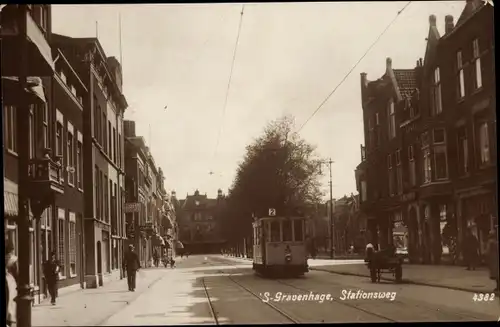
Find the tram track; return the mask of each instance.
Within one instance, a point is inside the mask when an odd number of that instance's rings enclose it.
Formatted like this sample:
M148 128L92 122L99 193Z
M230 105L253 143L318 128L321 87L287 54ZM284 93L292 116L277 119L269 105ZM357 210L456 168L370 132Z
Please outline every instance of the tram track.
M458 312L446 307L438 306L439 307L424 304L419 301L411 299L408 299L409 303L401 300L395 300L393 304L397 306L393 309L398 310L397 307L403 308L407 306L415 307L424 311L433 312L444 317L444 320L457 320L457 318L467 321L473 320L478 321L484 321L487 314L481 313ZM344 301L337 298L333 298L333 302L343 306L348 307L389 322L395 322L402 321L391 318L390 315L378 313L368 309L364 308L357 304ZM323 289L324 285L336 286L346 289L360 289L359 285L342 284L342 285L334 283L333 285L330 282L313 279L309 279L310 282L317 285L319 289ZM268 280L293 289L303 292L316 292L317 290L312 290L311 287L303 287L291 284L281 279L266 279ZM257 295L246 286L235 280L234 278L230 277L232 281L237 284L243 289L262 300L262 298ZM221 265L239 268L234 264L220 262ZM281 311L286 312L272 304L271 305ZM262 278L264 276L256 275ZM229 273L230 276L233 274Z
M273 304L268 302L264 302L260 296L244 285L233 278L231 273L225 276L233 283L243 290L257 299L262 303L266 305L283 317L289 321L294 324L300 324L301 322L291 316L285 311L281 309ZM209 294L204 277L202 283L210 310L213 319L216 325L219 325L219 318L217 312L214 307ZM229 264L225 265L236 267L235 265ZM207 263L210 265L215 266L215 264ZM220 273L224 273L221 269Z
M257 294L241 283L236 281L235 279L231 277L231 273L227 277L234 283L238 285L242 289L251 294L257 298L265 304L269 306L274 310L279 313L290 321L295 324L300 324L300 321L292 317L283 310L278 307L270 302L264 302L262 298ZM364 309L352 304L347 303L333 298L334 302L353 309L361 311L365 313L390 322L396 322L398 321L386 316L378 314L369 310ZM313 292L312 290L304 289L295 286L276 279L267 279L269 280L303 292ZM226 265L235 267L236 269L237 266L233 264L227 263Z
M453 311L447 308L439 307L435 307L423 304L418 302L414 300L409 300L412 306L422 309L426 310L433 311L452 316L460 317L467 321L472 319L478 321L482 321L478 317L471 314L460 312ZM310 279L309 281L316 284L323 285L338 286L342 286L344 289L349 288L355 289L359 289L359 285L341 284L343 285L338 284L332 285L331 281L324 281L314 280ZM282 280L275 280L279 283L296 289L302 291L307 291L300 287L287 283ZM391 303L402 305L408 305L408 303L396 299ZM338 301L346 306L349 303L342 301ZM309 292L310 290L306 290Z

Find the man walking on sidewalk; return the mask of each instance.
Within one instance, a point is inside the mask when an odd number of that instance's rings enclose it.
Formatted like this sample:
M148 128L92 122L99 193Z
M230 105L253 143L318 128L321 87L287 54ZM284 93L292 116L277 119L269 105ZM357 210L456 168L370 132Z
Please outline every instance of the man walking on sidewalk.
M136 287L136 273L140 268L140 264L138 256L134 251L134 247L131 243L129 246L129 251L125 254L123 262L123 268L127 275L127 280L129 291L134 292Z
M53 251L50 258L44 263L44 274L48 289L51 299L51 304L54 305L56 304L57 293L58 289L57 282L59 278L59 263L57 259L56 260L56 255L55 251Z

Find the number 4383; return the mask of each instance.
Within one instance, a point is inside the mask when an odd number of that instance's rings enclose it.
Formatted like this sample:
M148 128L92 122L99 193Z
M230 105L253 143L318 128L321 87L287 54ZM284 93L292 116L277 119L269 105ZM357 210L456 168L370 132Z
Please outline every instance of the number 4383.
M474 293L473 297L473 301L476 302L480 302L493 301L495 298L495 293Z

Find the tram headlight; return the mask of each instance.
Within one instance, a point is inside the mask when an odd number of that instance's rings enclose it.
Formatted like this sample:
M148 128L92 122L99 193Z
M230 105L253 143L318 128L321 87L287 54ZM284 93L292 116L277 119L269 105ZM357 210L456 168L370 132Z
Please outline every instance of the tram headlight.
M285 257L285 261L288 263L292 261L292 255L290 254L286 254Z

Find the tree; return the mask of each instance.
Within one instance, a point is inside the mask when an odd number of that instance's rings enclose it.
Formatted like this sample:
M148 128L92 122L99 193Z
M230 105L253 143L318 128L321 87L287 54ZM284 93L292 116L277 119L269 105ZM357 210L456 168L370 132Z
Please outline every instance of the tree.
M267 216L269 208L275 208L278 216L305 216L321 199L321 195L318 178L320 173L319 168L319 159L316 155L314 146L309 144L293 131L293 117L283 117L270 123L264 130L263 134L246 148L246 155L238 167L236 177L229 192L224 218L225 233L228 239L237 239L251 234L252 217L258 217Z

